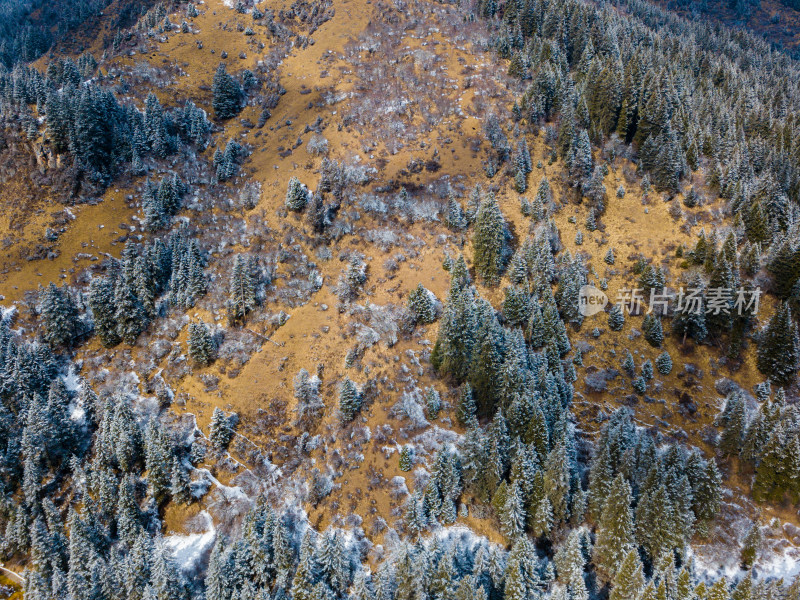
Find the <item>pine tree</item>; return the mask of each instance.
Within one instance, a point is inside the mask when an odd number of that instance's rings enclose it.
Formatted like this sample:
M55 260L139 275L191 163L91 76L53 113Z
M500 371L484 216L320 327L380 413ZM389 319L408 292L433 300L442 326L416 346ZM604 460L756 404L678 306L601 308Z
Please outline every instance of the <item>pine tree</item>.
M558 580L573 589L579 588L583 581L583 573L585 564L584 549L582 546L582 530L576 529L571 531L565 542L564 542L556 553L553 560L556 569Z
M620 473L614 480L604 504L598 524L596 541L593 551L593 560L599 578L606 583L612 581L626 556L634 548L633 527L633 516L631 508L631 488L624 476Z
M190 323L188 329L188 353L191 359L198 363L199 365L206 366L212 362L215 349L213 340L207 325L201 321L197 323Z
M256 306L256 293L249 262L243 255L239 254L235 258L231 277L229 290L228 311L228 320L233 324L240 323L244 323L246 316Z
M628 551L620 564L614 577L609 600L639 600L641 592L645 589L645 579L643 573L642 565L637 550L633 549Z
M663 342L664 335L660 318L652 313L647 315L646 315L643 321L643 331L645 340L652 346L656 348L660 347Z
M445 218L446 223L452 230L457 231L461 230L467 227L467 218L459 202L451 192L448 201L447 212Z
M626 350L626 354L621 364L623 370L631 376L633 376L635 369L635 365L633 357L629 350Z
M744 400L741 394L737 393L733 393L727 398L725 407L718 420L719 424L723 426L723 431L719 441L719 447L725 455L738 456L741 450L747 425L747 420Z
M209 428L209 440L214 448L219 451L224 451L228 446L233 436L233 430L231 424L231 418L225 415L225 413L217 407L215 407Z
M52 282L45 288L41 288L39 294L42 322L44 330L42 338L53 347L70 345L79 334L78 319L78 311L68 292L58 288Z
M588 178L592 173L594 165L589 137L585 129L581 129L572 141L568 162L571 175L578 180Z
M214 75L212 86L212 92L213 96L212 103L216 117L221 120L229 119L237 114L240 110L243 93L240 85L227 71L224 63L220 63Z
M476 345L472 353L468 379L477 402L479 415L490 415L494 413L498 402L499 390L497 385L502 365L502 350L504 339L504 333L495 316L491 314L477 333Z
M650 381L653 377L654 373L653 372L653 366L651 361L648 358L642 365L641 369L642 373L642 377L647 381Z
M612 266L615 262L615 256L613 248L609 248L607 252L604 257L604 262Z
M595 209L590 209L585 222L585 226L588 231L592 232L597 230L597 226L595 213Z
M124 279L118 281L114 295L114 304L116 308L115 317L117 328L117 334L126 344L133 345L141 332L146 328L146 316L142 307L131 286Z
M360 394L354 382L346 377L342 382L339 389L339 405L343 422L351 422L360 409L361 403L361 399Z
M436 308L433 298L435 298L432 293L419 283L409 294L408 299L408 308L416 323L428 324L436 320Z
M671 372L673 367L673 363L670 355L667 351L663 351L656 359L655 363L656 367L660 374L665 375L669 375Z
M109 279L104 277L94 277L91 281L89 291L89 304L94 321L95 329L102 344L107 347L113 347L122 340L117 332L117 325L115 315L115 309L113 285Z
M613 304L609 312L608 318L608 322L609 328L613 331L621 331L624 325L625 319L624 315L618 304Z
M477 409L473 396L471 387L467 382L462 388L457 405L456 414L458 421L462 426L471 427L477 424L477 419L476 415Z
M695 305L691 305L684 307L685 309L675 314L672 320L671 328L674 333L682 337L683 342L688 336L697 342L702 342L707 337L708 333L705 317L706 307L702 299ZM700 291L698 293L702 294L703 287L702 282L698 276L690 287Z
M434 420L438 419L439 413L441 409L441 399L438 391L434 387L430 387L427 391L425 397L425 402L426 412L429 419Z
M740 555L743 568L748 569L752 567L757 557L762 541L762 537L760 525L756 520L751 526L744 539Z
M538 538L549 538L554 522L552 507L547 496L542 496L541 500L537 504L533 513L533 521L531 529L532 534Z
M286 195L285 203L287 208L296 212L300 212L304 210L308 202L309 194L305 186L301 183L297 177L292 177L289 182Z
M505 268L506 254L506 223L496 199L493 194L489 194L481 203L476 216L476 222L475 233L473 237L473 260L476 270L487 284L494 285L498 282Z
M793 323L790 306L784 302L775 312L767 325L760 334L757 361L759 371L776 383L782 385L788 385L794 380L800 367L800 339L797 326Z
M522 493L518 485L515 483L510 487L504 504L500 513L501 530L508 539L514 539L523 533L525 524L525 514Z
M134 480L132 476L128 475L120 482L118 494L118 501L116 517L117 530L118 536L132 548L142 531L140 508L135 499L134 492Z
M531 297L526 284L521 285L513 285L505 288L505 297L502 309L503 315L510 325L518 327L522 326L528 323L532 312Z
M400 470L405 472L410 471L413 465L413 449L409 446L404 446L400 452L399 461L399 466Z
M553 198L552 190L546 177L541 180L531 207L531 215L535 221L541 221L547 214Z
M760 244L769 240L769 229L767 220L760 202L753 202L744 213L743 218L748 239L753 243Z
M189 474L181 464L177 457L173 456L170 472L170 495L174 501L183 504L187 504L191 502L192 498L191 494Z

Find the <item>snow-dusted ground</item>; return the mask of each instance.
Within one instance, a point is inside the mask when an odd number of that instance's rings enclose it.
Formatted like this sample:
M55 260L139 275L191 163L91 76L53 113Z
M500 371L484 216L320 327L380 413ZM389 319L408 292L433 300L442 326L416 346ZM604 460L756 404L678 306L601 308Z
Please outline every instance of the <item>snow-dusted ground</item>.
M740 551L744 539L753 522L752 515L756 513L756 508L749 499L744 498L729 489L725 489L720 516L711 531L708 542L695 544L689 549L689 554L694 563L697 574L710 582L724 576L730 580L737 580L745 575L745 571L741 568ZM789 533L795 529L789 524L775 523L761 527L763 541L753 568L753 575L758 579L782 579L787 583L800 573L800 547Z
M171 535L164 538L165 544L172 553L177 565L184 571L188 571L192 569L207 550L209 550L214 543L216 536L216 532L211 515L207 511L203 511L199 514L205 518L207 529L205 532L185 535Z

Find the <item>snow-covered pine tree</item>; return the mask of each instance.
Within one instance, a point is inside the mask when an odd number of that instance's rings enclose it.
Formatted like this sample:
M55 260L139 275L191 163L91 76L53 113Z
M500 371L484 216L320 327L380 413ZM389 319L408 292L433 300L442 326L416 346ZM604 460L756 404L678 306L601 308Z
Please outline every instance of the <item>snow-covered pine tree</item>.
M240 111L243 94L240 84L226 71L225 63L220 63L213 78L212 87L212 104L216 117L221 120L226 120L236 115Z
M618 304L614 304L609 311L608 319L608 323L609 327L612 331L619 331L624 327L625 318L623 313Z
M361 405L361 396L354 382L345 376L340 386L339 391L339 406L342 419L345 422L352 421L360 409Z
M777 384L786 385L794 381L800 367L800 337L797 325L793 322L790 308L787 303L783 303L778 308L760 335L758 348L757 365L759 370Z
M251 273L251 267L249 261L242 254L237 254L235 258L229 286L228 313L228 319L231 324L244 323L246 316L256 306L256 296L255 285Z
M436 306L434 302L432 293L419 283L409 294L408 299L408 308L417 323L427 324L433 322L436 318Z
M663 351L656 359L655 364L657 369L660 374L665 375L669 375L672 370L673 366L673 362L670 355L668 351Z
M496 199L493 194L488 194L481 203L476 216L475 233L473 237L473 263L476 270L487 284L493 285L498 282L505 268L507 247L506 242L507 233L505 220Z
M410 471L413 465L413 449L409 446L405 445L400 452L399 461L399 466L400 470L405 472Z
M45 288L40 288L39 295L40 307L43 329L42 338L49 344L54 347L70 345L78 335L79 329L78 311L68 291L57 287L52 282Z
M304 210L308 202L309 195L307 189L300 181L297 177L292 177L289 182L286 195L285 203L287 208L295 212L300 212Z
M188 337L187 344L189 357L200 365L206 366L212 362L215 349L212 337L207 325L201 321L196 323L190 323L188 329Z
M618 474L611 485L608 497L604 499L603 509L598 522L596 541L593 550L593 561L600 580L607 583L614 579L628 552L634 548L634 534L633 514L631 508L632 499L630 485L622 474Z
M212 416L209 428L209 440L214 448L219 451L224 451L228 446L233 436L233 429L231 423L231 417L227 416L221 409L215 407Z

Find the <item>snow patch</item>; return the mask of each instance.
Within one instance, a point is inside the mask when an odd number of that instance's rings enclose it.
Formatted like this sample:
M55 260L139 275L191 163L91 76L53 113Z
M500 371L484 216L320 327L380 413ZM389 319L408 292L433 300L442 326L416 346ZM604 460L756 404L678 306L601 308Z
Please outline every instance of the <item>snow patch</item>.
M185 535L177 535L165 536L164 540L167 547L172 553L177 564L183 571L187 571L191 570L202 556L214 543L216 536L216 530L213 523L213 520L207 511L203 511L199 514L205 518L207 530L205 532Z

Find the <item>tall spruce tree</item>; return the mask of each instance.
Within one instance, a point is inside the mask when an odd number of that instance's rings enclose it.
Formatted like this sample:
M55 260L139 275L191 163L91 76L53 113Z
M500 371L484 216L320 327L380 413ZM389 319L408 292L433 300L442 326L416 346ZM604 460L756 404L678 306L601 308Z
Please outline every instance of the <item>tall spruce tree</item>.
M71 344L79 333L78 311L68 291L58 288L52 282L45 288L41 288L39 293L41 317L44 328L42 336L45 341L52 346L67 346Z
M339 405L342 421L347 422L352 421L360 409L361 403L361 399L360 394L354 382L348 378L345 378L340 385L339 392Z
M235 258L229 286L228 315L229 322L233 324L243 324L247 315L256 306L256 293L252 275L250 262L245 256L238 254Z
M800 339L797 326L792 319L791 310L788 304L784 303L775 312L767 325L760 334L757 361L759 371L776 383L782 385L787 385L794 381L800 366Z
M507 234L506 223L497 201L493 194L488 194L481 203L476 216L475 232L473 238L473 262L478 273L487 284L494 285L499 281L505 268L507 249Z
M598 524L596 540L593 551L593 559L597 572L598 578L605 583L611 582L614 578L625 557L634 546L634 528L633 521L631 487L622 474L618 474L611 485L608 496L605 500Z
M224 63L220 63L213 78L212 87L212 105L217 119L224 120L228 119L236 115L240 111L243 94L241 86L227 71Z
M190 358L200 365L205 366L209 364L213 361L214 345L212 337L207 325L201 321L197 323L190 323L188 329L188 338L187 345Z

